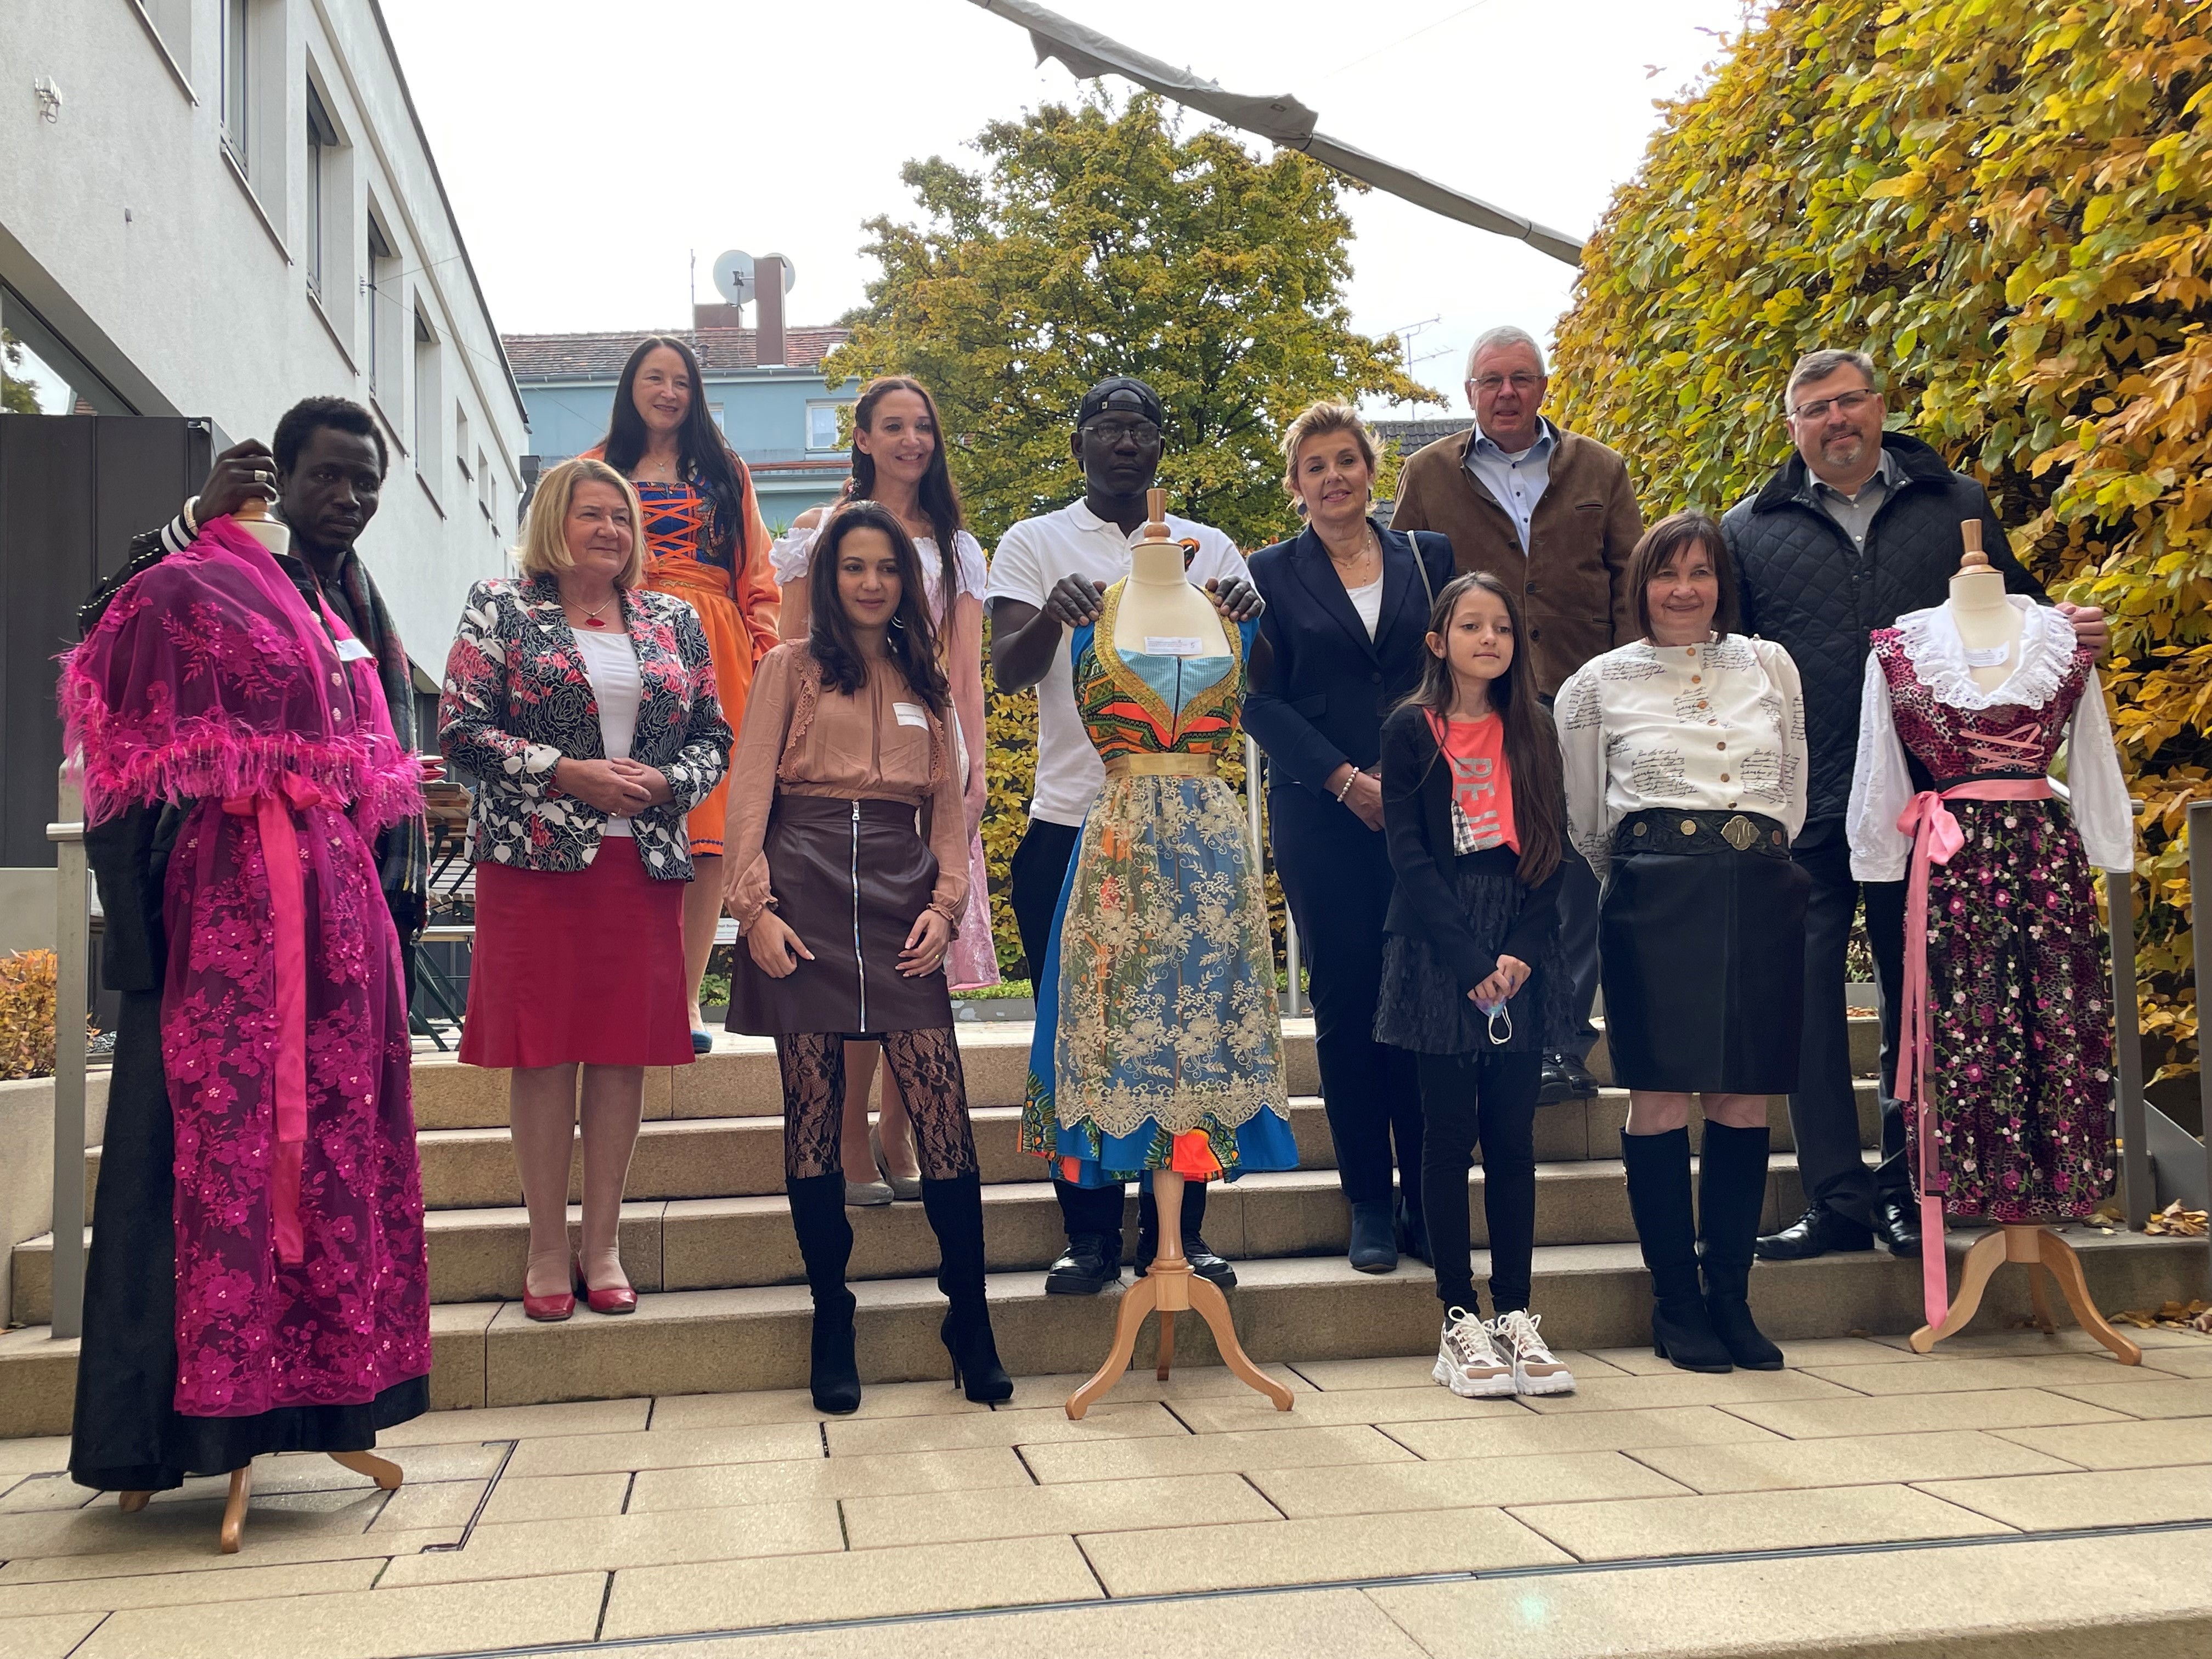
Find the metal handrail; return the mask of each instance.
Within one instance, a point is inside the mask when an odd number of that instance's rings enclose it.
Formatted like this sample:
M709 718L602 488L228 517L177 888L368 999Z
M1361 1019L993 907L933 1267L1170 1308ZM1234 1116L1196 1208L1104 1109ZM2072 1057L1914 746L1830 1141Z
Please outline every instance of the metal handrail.
M87 1045L80 1022L89 1002L88 871L81 796L64 766L58 789L58 820L46 825L46 836L57 848L56 1048L53 1099L52 1238L51 1338L73 1340L82 1335L84 1261Z
M2191 911L2194 974L2198 1015L2198 1051L2200 1088L2200 1127L2204 1150L2208 1189L2212 1189L2212 1066L2205 1063L2203 1024L2204 988L2212 981L2212 928L2197 928L2194 924L2195 901L2212 879L2212 848L2208 848L2208 840L2212 840L2212 799L2199 799L2188 804L2185 827L2190 841ZM2212 1249L2212 1235L2208 1235L2208 1249Z

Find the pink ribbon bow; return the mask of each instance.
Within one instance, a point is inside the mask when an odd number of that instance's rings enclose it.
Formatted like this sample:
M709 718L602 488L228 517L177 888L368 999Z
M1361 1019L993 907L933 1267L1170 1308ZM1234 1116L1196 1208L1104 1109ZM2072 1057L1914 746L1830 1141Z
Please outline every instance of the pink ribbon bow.
M292 811L325 803L325 793L316 784L296 773L282 774L280 790L223 799L224 812L256 819L270 884L276 960L275 986L278 1032L274 1094L275 1147L270 1176L272 1223L279 1261L296 1266L303 1260L304 1243L300 1200L307 1120L307 981L304 873Z

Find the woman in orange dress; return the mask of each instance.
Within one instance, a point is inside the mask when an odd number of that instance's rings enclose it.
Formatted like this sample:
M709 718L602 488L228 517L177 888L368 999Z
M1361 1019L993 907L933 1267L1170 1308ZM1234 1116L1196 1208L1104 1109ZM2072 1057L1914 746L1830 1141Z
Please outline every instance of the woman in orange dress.
M698 613L709 643L719 700L732 731L739 728L756 664L778 643L779 590L769 562L769 539L748 471L715 428L705 403L700 364L689 344L673 337L649 336L636 345L619 377L607 438L586 455L605 460L630 479L639 494L647 546L645 586L685 599ZM700 990L720 913L727 777L688 815L690 848L695 875L685 893L684 931L690 1026L695 1053L713 1046L700 1011Z

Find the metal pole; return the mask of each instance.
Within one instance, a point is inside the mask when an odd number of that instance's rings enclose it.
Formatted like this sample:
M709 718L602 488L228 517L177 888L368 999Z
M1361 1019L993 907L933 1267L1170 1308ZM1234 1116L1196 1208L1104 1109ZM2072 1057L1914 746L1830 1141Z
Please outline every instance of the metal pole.
M2154 1205L2142 1079L2140 1019L2136 981L2131 873L2106 872L2106 880L2111 939L2116 1061L2115 1068L2127 1225L2132 1231L2143 1231Z
M2197 927L2194 915L2196 902L2212 877L2212 799L2191 800L2187 811L2191 885L2191 911L2194 975L2199 1023L2197 1033L2200 1079L2200 1132L2205 1150L2207 1185L2212 1186L2212 1066L2205 1064L2205 1027L2203 1024L2207 986L2212 985L2212 928Z
M88 1005L87 872L82 800L64 767L58 793L58 821L47 826L47 837L57 848L57 920L56 1051L53 1112L52 1337L72 1340L82 1335L84 1260L87 1042L83 1016Z
M1248 732L1245 737L1246 784L1249 831L1255 868L1264 872L1267 867L1262 799L1262 755L1255 741ZM1288 987L1281 1006L1285 1018L1302 1018L1305 1012L1300 983L1302 952L1295 921L1285 908L1285 937Z

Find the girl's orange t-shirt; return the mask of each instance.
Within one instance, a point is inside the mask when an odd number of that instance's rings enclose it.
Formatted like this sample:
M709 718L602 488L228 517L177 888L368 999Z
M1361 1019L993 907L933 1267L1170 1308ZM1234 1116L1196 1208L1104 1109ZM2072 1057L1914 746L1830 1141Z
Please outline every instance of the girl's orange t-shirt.
M1453 796L1451 813L1455 854L1462 854L1504 846L1520 851L1513 816L1511 777L1504 752L1502 721L1494 713L1474 720L1445 720L1431 708L1427 715L1438 747L1452 770Z

